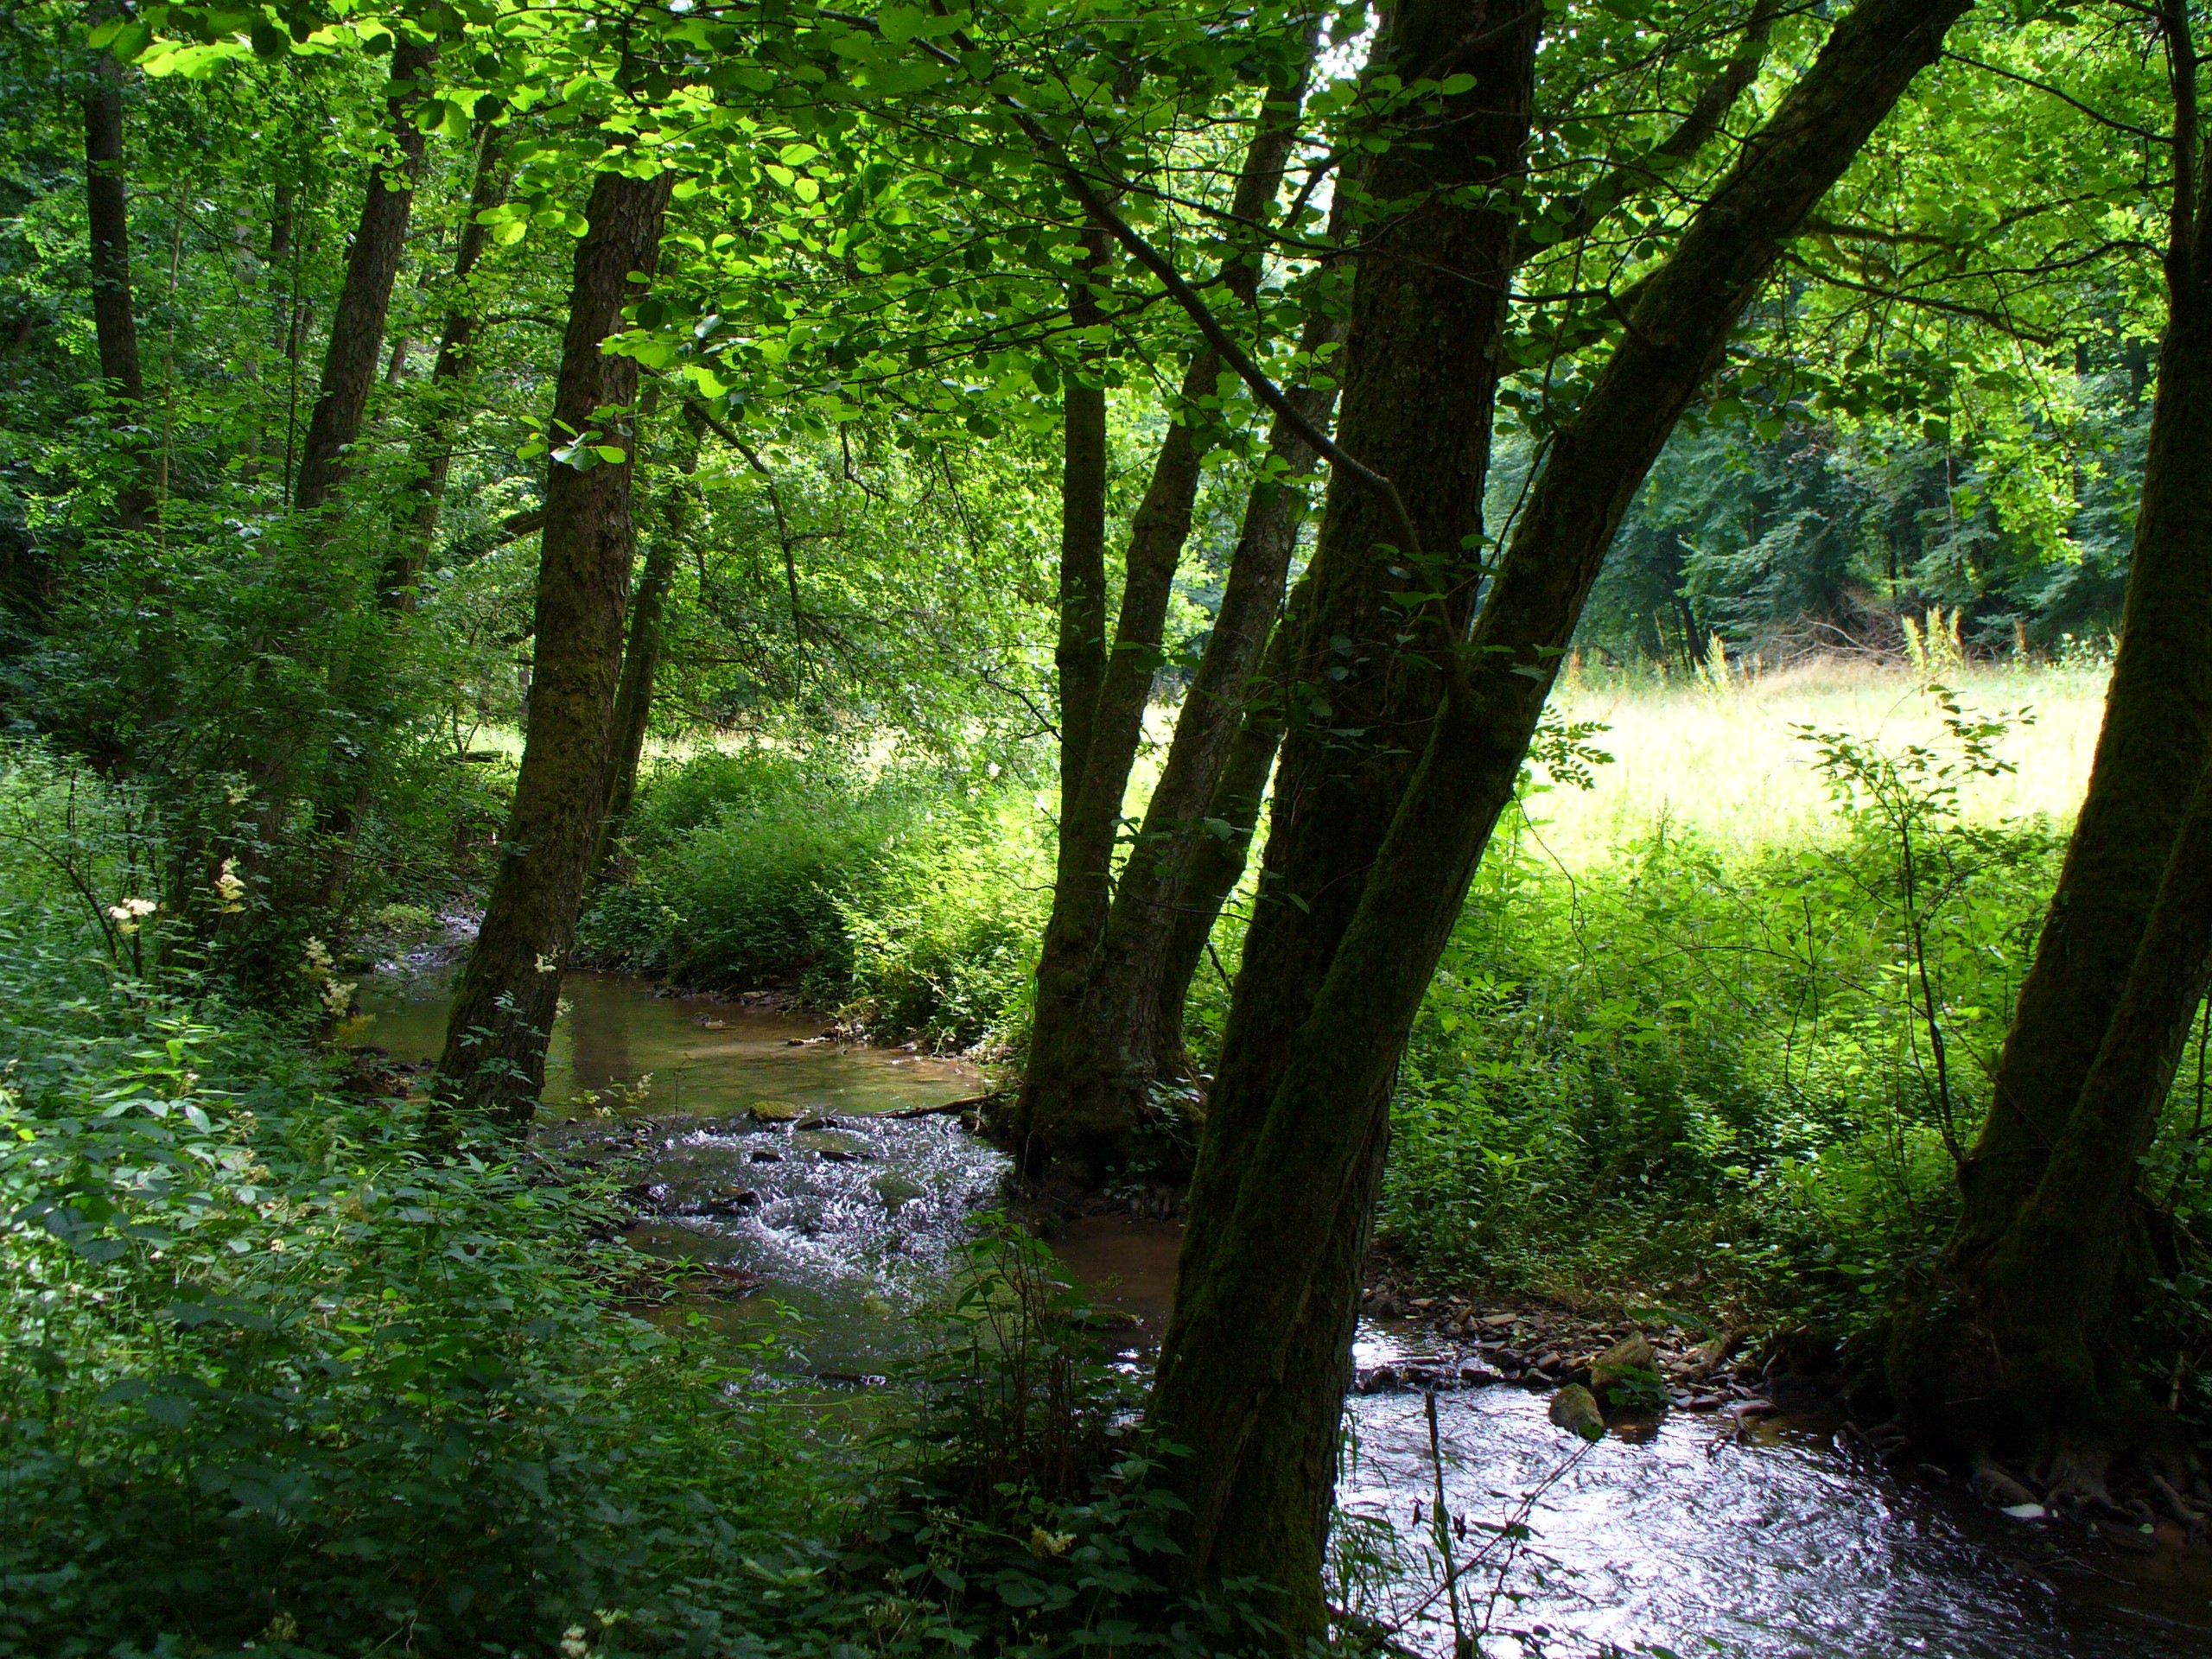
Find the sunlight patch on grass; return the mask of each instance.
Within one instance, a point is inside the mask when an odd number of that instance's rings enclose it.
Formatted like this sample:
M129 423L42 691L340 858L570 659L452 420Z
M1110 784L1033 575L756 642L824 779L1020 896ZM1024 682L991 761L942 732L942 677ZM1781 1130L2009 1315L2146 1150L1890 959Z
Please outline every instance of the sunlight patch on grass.
M1567 720L1601 721L1611 728L1594 741L1615 760L1598 769L1595 789L1552 788L1529 804L1542 844L1564 864L1586 868L1608 861L1624 842L1664 823L1686 829L1716 844L1744 849L1823 836L1834 817L1798 727L1847 731L1895 747L1941 736L1939 714L1914 677L1902 671L1835 665L1764 676L1719 693L1697 685L1595 673L1558 689L1553 705ZM2102 709L2105 677L2101 671L2053 669L1968 671L1953 686L1968 709L1986 713L2028 708L2034 718L2003 740L1999 750L2018 770L1995 779L1975 779L1964 793L1974 817L1992 820L2045 813L2063 823L2077 809L2088 777Z

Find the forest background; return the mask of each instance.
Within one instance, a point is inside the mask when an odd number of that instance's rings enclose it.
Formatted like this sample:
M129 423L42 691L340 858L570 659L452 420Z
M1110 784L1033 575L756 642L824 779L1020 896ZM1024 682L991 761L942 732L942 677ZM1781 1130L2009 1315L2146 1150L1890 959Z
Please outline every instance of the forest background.
M490 1143L440 1144L433 1107L346 1093L353 981L381 958L482 907L520 808L550 615L612 617L613 757L580 792L578 960L716 990L776 987L881 1040L968 1052L1017 1075L1054 982L1082 651L1134 687L1101 868L1154 855L1141 821L1180 713L1223 706L1223 739L1329 727L1328 680L1268 691L1260 648L1315 553L1322 490L1260 382L1270 375L1325 425L1363 195L1408 110L1468 97L1479 77L1395 78L1364 9L25 7L0 22L0 698L11 1651L105 1651L118 1639L364 1649L404 1628L428 1651L562 1634L604 1650L1059 1640L1164 1592L1142 1508L1053 1488L1020 1500L1051 1538L1081 1519L1127 1580L1059 1575L987 1496L963 1546L1020 1594L964 1598L943 1549L880 1489L957 1462L929 1424L857 1484L741 1384L752 1357L658 1336L613 1310L673 1291L607 1243L607 1185ZM2172 204L2190 200L2191 12L2127 5L1972 11L1783 250L1712 372L1637 490L1570 643L1562 681L1412 1027L1393 1094L1379 1246L1400 1289L1465 1284L1755 1331L1758 1342L1876 1376L1892 1313L1938 1279L2118 644L2167 316ZM1540 55L1480 532L1487 582L1560 435L1625 334L1625 307L1819 53L1838 8L1674 3L1559 6ZM1262 813L1203 793L1186 838L1219 857L1147 1107L1110 1179L1140 1187L1185 1173L1256 902ZM2202 1039L2191 1038L2136 1188L2163 1218L2165 1253L2134 1284L2131 1384L2197 1432L2212 1308L2192 1227L2212 1199ZM607 226L641 223L637 255L601 290L617 374L571 403L585 268ZM1038 130L1128 183L1122 218L1166 274L1103 233ZM620 554L619 589L595 592L560 493L615 491L592 534ZM1256 504L1280 501L1281 569L1231 599ZM1176 283L1232 317L1251 375L1228 365ZM1071 483L1086 417L1096 461L1088 542ZM1280 151L1256 210L1240 194L1271 130Z

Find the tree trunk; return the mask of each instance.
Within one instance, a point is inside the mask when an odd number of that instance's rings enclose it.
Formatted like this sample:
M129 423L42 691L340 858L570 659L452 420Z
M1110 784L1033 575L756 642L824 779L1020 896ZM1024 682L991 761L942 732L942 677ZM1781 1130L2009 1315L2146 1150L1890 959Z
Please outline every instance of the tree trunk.
M1980 1375L1951 1377L1947 1404L1955 1414L1963 1406L1990 1445L2050 1446L2105 1435L2138 1391L2100 1337L2108 1328L2139 1158L2151 1147L2212 963L2212 771L2201 775L2171 849L2172 854L2133 963L2076 1104L2050 1151L2039 1180L2002 1238L1977 1289L1981 1323L1993 1338Z
M1158 969L1157 1007L1150 1021L1155 1044L1154 1075L1176 1077L1185 1065L1185 1010L1189 988L1223 907L1243 875L1284 726L1289 664L1297 656L1306 591L1303 583L1293 594L1271 637L1262 668L1223 761L1206 812L1205 834L1195 840Z
M453 454L453 435L461 415L458 401L461 378L469 368L480 319L469 282L485 249L489 232L479 217L504 201L511 173L505 164L506 135L503 129L487 124L480 137L468 209L460 231L448 289L450 302L428 388L415 456L422 470L416 484L417 498L411 524L379 573L378 601L387 610L412 611L421 576L434 546Z
M547 1044L603 807L606 773L634 544L631 505L633 436L626 422L598 431L594 442L622 448L625 458L582 469L556 461L549 469L526 737L513 807L483 921L451 1014L438 1079L442 1133L450 1133L452 1118L483 1116L515 1132L527 1127L542 1089ZM601 407L630 408L637 399L636 360L603 353L601 343L621 328L623 308L638 296L629 274L652 271L672 180L667 174L645 181L611 172L598 175L588 210L589 230L578 247L554 414L556 432L583 434Z
M593 863L594 875L601 874L633 804L660 658L663 615L678 560L690 539L701 494L695 480L699 439L688 423L678 454L678 477L662 501L660 530L649 548L632 604L616 698L606 802Z
M1886 1363L1902 1419L1920 1439L1979 1452L2036 1448L2052 1427L2063 1389L2086 1409L2105 1399L2087 1375L2089 1338L2109 1332L2102 1310L2121 1231L2118 1196L2083 1178L2080 1127L2111 1057L2117 1018L2150 944L2145 930L2174 881L2194 786L2212 758L2212 181L2200 176L2193 49L2184 15L2165 13L2177 103L2175 180L2165 267L2170 314L2158 353L2157 383L2120 639L2088 791L1996 1071L1989 1114L1960 1173L1962 1207L1933 1290L1896 1317ZM2056 1203L2061 1192L2082 1207L2071 1243ZM2081 1318L2063 1334L2052 1309L2072 1306ZM2068 1146L2077 1147L2066 1175L2056 1161ZM2084 1271L2106 1281L2092 1294L2081 1281ZM2068 1260L2106 1258L2094 1272Z
M1102 1116L1096 1090L1085 1086L1098 1071L1084 1019L1114 898L1113 859L1128 779L1141 742L1176 569L1191 528L1204 454L1198 432L1204 400L1215 396L1222 363L1212 349L1201 347L1190 360L1143 499L1133 518L1113 646L1084 718L1074 722L1064 680L1063 728L1083 730L1080 779L1072 791L1064 769L1053 904L1040 947L1036 1001L1025 1080L1013 1128L1026 1165L1035 1170L1057 1160L1079 1179L1118 1154L1128 1126L1110 1106ZM1319 23L1316 16L1293 80L1269 87L1233 194L1230 211L1235 220L1264 219L1274 205L1294 137ZM1224 260L1222 285L1246 304L1255 296L1262 271L1256 258L1238 251ZM1211 688L1215 697L1243 683L1240 676ZM1256 609L1257 601L1240 594L1241 609ZM1270 615L1278 600L1267 595L1264 612Z
M1108 444L1105 395L1103 385L1085 383L1096 354L1093 349L1079 349L1077 362L1064 377L1064 457L1061 486L1061 537L1055 658L1059 705L1060 819L1072 817L1088 754L1099 691L1105 674L1105 513L1108 481ZM1083 235L1085 276L1070 284L1070 321L1078 330L1099 327L1103 313L1091 281L1103 283L1109 245L1103 232L1090 226Z
M1163 1436L1193 1449L1176 1471L1189 1511L1185 1563L1197 1581L1249 1573L1284 1586L1294 1639L1321 1624L1319 1570L1359 1276L1387 1141L1389 1092L1407 1035L1486 840L1511 791L1560 658L1626 506L1779 251L1941 42L1963 0L1861 0L1648 282L1608 362L1553 443L1471 638L1459 648L1449 607L1424 604L1430 653L1395 651L1373 630L1380 605L1351 603L1399 557L1372 550L1390 532L1349 478L1333 480L1317 569L1306 671L1342 665L1324 728L1286 740L1261 893L1205 1128L1177 1292L1150 1412ZM1479 510L1481 448L1445 448L1439 434L1487 429L1488 405L1459 414L1498 319L1471 299L1502 284L1511 225L1441 204L1398 221L1392 236L1427 235L1443 245L1421 256L1363 259L1356 300L1341 446L1394 478L1441 575L1423 586L1463 595L1472 562L1459 553ZM1515 113L1525 130L1535 10L1512 35L1484 36L1475 94L1463 147L1383 158L1385 170L1427 167L1474 177L1476 157L1516 157L1520 141L1472 130ZM1442 3L1407 7L1398 22L1413 61L1433 61L1462 14ZM1331 750L1347 728L1366 729L1358 747ZM1417 284L1443 282L1461 297L1421 296ZM1413 192L1377 181L1377 195L1402 200Z
M345 451L358 435L376 376L391 293L403 251L416 184L422 170L426 145L412 118L412 106L426 90L438 48L402 43L393 52L388 106L393 138L404 161L396 173L380 162L372 169L344 282L333 318L318 398L311 414L294 488L294 507L303 513L327 506L345 475Z
M615 703L606 801L594 862L594 871L602 869L633 804L659 662L662 619L681 546L672 532L657 539L648 550L633 602Z
M1180 1070L1184 997L1215 913L1242 873L1249 830L1225 841L1206 825L1224 767L1244 727L1249 683L1273 634L1306 498L1290 482L1313 469L1316 452L1279 417L1259 476L1250 488L1213 631L1178 716L1169 753L1118 880L1090 965L1076 1027L1054 1067L1030 1066L1034 1096L1033 1129L1046 1163L1055 1159L1090 1169L1116 1166L1133 1151L1130 1137L1151 1115L1154 1085ZM1307 422L1325 428L1333 410L1349 320L1333 296L1325 296L1301 334L1300 350L1318 372L1288 396ZM1185 960L1174 944L1194 865L1202 859L1211 868L1195 898L1207 914ZM1363 168L1341 180L1328 232L1332 243L1344 242ZM1257 759L1260 777L1249 785L1254 813L1275 747L1271 734L1262 754L1247 753L1245 770ZM1207 899L1213 879L1226 870L1229 882Z
M118 524L127 531L144 529L156 499L147 483L143 433L144 391L136 326L130 270L121 67L108 52L95 54L93 86L84 99L92 297L101 374L110 399L110 416L119 428L133 429L124 446L137 454L131 470L136 475L118 491L115 507Z

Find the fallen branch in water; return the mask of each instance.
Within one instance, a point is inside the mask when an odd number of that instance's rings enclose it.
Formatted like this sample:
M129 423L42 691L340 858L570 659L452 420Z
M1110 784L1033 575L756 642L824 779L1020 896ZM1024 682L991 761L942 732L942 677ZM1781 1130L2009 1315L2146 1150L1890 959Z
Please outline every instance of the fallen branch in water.
M1011 1096L1015 1091L1010 1088L1003 1088L976 1096L932 1105L904 1109L879 1114L882 1117L889 1119L909 1120L963 1113Z

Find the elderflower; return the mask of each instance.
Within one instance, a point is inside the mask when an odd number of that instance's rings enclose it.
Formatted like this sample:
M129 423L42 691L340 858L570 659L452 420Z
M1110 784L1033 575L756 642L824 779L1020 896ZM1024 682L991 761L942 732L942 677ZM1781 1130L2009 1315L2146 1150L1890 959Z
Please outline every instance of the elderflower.
M232 914L243 912L247 889L245 882L238 873L238 861L235 856L224 859L214 884L216 892L221 901L220 908L221 913Z
M126 936L138 931L143 920L155 912L159 907L156 901L140 897L131 897L107 908L107 913L118 925L118 931Z
M543 953L538 953L535 959L535 968L537 972L542 975L558 972L558 964L552 957Z
M316 937L311 936L304 941L303 952L306 962L305 970L312 976L327 977L334 965L334 961L324 942Z
M326 1009L334 1016L343 1015L349 1007L356 988L356 982L331 977L324 981L320 995Z
M591 1650L583 1626L573 1624L564 1633L558 1645L564 1659L586 1659Z

